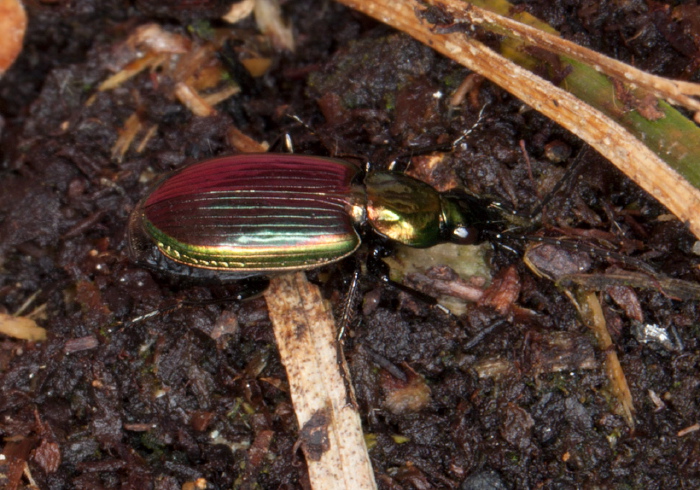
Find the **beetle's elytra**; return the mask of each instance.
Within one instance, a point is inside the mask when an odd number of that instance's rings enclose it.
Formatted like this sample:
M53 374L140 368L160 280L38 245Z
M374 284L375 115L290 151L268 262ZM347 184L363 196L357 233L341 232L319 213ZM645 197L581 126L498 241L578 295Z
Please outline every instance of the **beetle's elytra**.
M381 236L416 247L425 247L446 241L472 243L479 239L473 224L482 219L479 207L460 198L439 193L427 184L397 172L371 172L362 179L362 173L353 163L331 158L292 154L265 154L236 155L211 159L187 166L162 179L136 207L129 221L129 250L132 258L144 265L182 275L191 275L191 269L232 273L238 277L277 272L309 269L337 261L353 253L362 242L356 228L366 223Z

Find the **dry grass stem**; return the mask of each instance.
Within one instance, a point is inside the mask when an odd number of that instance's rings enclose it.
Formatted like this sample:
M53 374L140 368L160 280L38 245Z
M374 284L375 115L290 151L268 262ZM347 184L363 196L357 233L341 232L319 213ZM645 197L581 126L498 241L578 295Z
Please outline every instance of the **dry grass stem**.
M543 31L460 0L428 0L429 4L439 5L452 15L457 22L464 21L474 24L510 37L515 37L532 45L559 55L563 55L582 62L605 74L649 91L658 97L696 111L700 111L700 101L691 97L700 95L700 84L668 79L650 74L550 33Z
M419 19L416 14L425 8L423 3L412 0L403 0L389 3L382 0L337 0L342 4L362 12L408 34L446 56L489 79L543 114L552 119L588 143L683 221L696 236L700 237L700 192L658 156L622 126L598 110L586 104L576 97L496 53L481 43L459 32L445 33L436 33L433 26Z
M579 289L575 293L567 292L577 308L581 317L586 325L592 330L597 339L599 349L605 353L605 369L611 392L618 404L616 408L625 419L630 427L634 428L634 406L631 392L608 330L601 305L596 293Z

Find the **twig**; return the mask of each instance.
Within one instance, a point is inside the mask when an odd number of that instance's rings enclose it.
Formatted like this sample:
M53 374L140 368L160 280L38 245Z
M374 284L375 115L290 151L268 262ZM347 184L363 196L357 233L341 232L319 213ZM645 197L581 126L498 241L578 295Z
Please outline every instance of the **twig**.
M300 430L299 446L305 455L312 487L316 489L375 489L376 486L363 435L354 395L342 350L336 340L336 329L330 309L325 305L317 287L310 284L303 273L273 277L265 295L281 358L287 372L293 402Z

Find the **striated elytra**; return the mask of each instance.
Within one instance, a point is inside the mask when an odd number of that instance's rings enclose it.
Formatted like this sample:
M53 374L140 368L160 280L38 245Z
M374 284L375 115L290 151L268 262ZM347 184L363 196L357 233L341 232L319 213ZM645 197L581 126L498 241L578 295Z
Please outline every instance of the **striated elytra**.
M484 206L463 194L442 194L427 184L397 172L373 171L365 175L352 163L338 159L305 155L264 153L227 156L198 162L176 171L158 182L134 210L130 218L128 232L129 253L134 260L146 266L178 276L239 278L280 272L311 269L337 261L353 253L362 242L358 229L368 228L385 238L415 247L427 247L442 242L473 243L479 240L479 225L488 222Z

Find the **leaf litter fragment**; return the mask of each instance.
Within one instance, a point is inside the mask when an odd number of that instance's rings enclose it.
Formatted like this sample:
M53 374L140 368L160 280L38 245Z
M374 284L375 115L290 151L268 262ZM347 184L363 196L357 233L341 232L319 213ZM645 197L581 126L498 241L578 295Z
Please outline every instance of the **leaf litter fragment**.
M35 321L27 317L17 317L4 313L0 313L0 333L17 339L33 341L42 341L47 339L47 333L45 329L37 325Z

